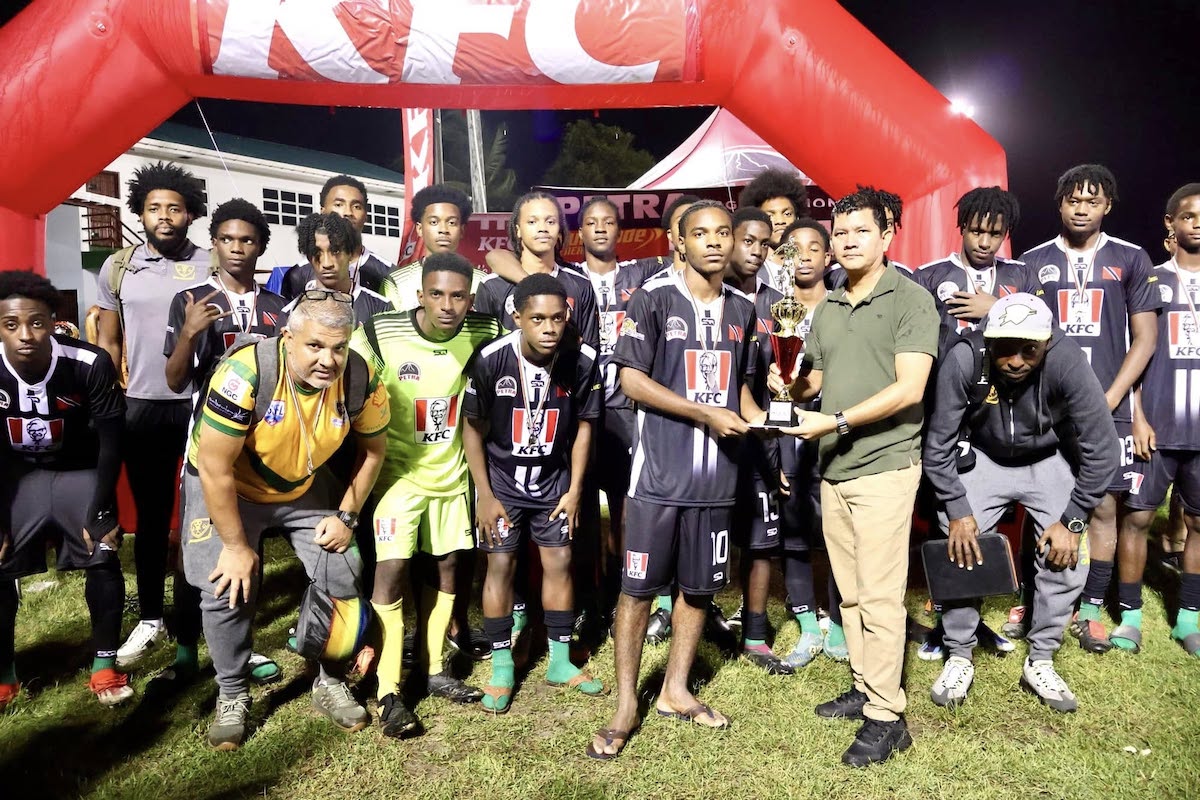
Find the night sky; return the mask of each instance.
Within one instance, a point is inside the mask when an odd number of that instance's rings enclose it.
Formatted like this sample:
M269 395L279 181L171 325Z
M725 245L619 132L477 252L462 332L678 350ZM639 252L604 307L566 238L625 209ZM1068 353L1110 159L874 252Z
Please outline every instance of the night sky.
M999 141L1008 153L1010 187L1021 199L1024 221L1013 237L1017 253L1057 233L1057 216L1052 200L1056 177L1073 164L1094 160L1109 166L1118 178L1120 200L1105 224L1106 231L1146 246L1156 262L1161 256L1163 206L1170 192L1187 181L1200 180L1199 113L1196 109L1195 49L1200 21L1200 3L1195 0L1140 0L1136 2L1010 2L970 3L959 0L889 3L874 0L843 0L843 5L890 48L948 97L966 96L976 108L975 120ZM202 100L204 111L216 130L352 155L399 170L401 128L398 114L392 110L294 107ZM538 182L566 122L593 113L544 111L489 113L488 122L504 121L514 142L509 159L522 185ZM708 109L693 108L645 111L601 110L598 121L623 126L636 136L636 144L660 158L673 150L707 115ZM173 120L199 126L195 106L185 107Z

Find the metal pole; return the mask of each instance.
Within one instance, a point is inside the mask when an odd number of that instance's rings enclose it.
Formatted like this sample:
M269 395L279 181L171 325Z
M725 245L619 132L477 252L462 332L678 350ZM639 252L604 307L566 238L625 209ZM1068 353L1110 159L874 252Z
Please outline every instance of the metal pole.
M487 213L486 175L483 155L481 113L479 110L466 110L466 117L468 137L472 198L472 205L479 212Z

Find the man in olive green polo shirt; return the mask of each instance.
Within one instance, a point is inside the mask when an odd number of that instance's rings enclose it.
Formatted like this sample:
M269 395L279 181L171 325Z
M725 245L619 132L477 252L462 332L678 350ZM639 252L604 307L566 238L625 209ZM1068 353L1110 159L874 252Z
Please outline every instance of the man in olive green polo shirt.
M808 439L818 439L824 535L832 571L843 598L841 606L853 680L851 690L815 709L820 716L866 720L841 760L855 767L881 761L912 744L902 715L906 699L901 684L906 628L905 596L912 511L920 475L922 398L937 349L939 319L931 296L883 259L894 234L876 194L860 190L836 202L831 236L835 257L848 274L845 286L830 293L815 312L806 346L805 365L791 392L800 401L820 395L822 412L800 412L797 426L784 431Z

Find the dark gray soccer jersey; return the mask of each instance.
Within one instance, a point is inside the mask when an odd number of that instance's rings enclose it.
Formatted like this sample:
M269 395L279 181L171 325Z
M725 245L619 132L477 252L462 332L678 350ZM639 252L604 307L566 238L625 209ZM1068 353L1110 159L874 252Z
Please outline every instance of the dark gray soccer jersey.
M1060 236L1028 251L1020 258L1042 286L1045 300L1060 328L1080 345L1088 358L1103 388L1107 389L1113 382L1127 353L1130 342L1129 315L1158 309L1161 305L1156 276L1147 252L1136 245L1101 233L1091 257L1073 254L1069 264L1066 244ZM1130 404L1126 396L1113 414L1117 421L1130 421Z
M694 306L679 275L651 280L634 296L627 309L614 355L616 364L643 372L659 384L693 402L741 411L740 392L743 382L754 379L757 342L754 306L745 296L726 286L720 298L708 307ZM738 457L743 445L737 437L718 439L707 427L663 413L653 408L639 407L629 495L649 502L677 506L724 506L734 502Z
M391 302L378 293L361 286L355 286L352 291L354 312L357 325L361 325L377 314L389 313L396 310ZM291 300L284 309L285 314L289 315L294 309L298 302L298 297ZM305 289L322 289L326 288L314 280L307 285Z
M1143 411L1155 432L1157 447L1161 449L1200 450L1200 319L1197 314L1200 309L1200 273L1177 272L1173 262L1167 262L1154 269L1163 306L1158 322L1158 334L1156 350L1143 376L1141 398Z
M251 293L225 292L215 275L205 283L180 292L172 300L169 311L163 353L168 359L174 351L185 320L189 291L195 303L217 290L217 294L208 301L224 313L234 309L234 315L217 319L193 341L193 367L192 388L194 397L206 397L208 380L221 357L242 332L266 338L277 335L288 317L284 310L286 302L282 297L259 287Z
M639 261L624 261L619 263L614 271L604 274L595 273L587 269L586 263L576 264L575 268L590 281L596 299L599 327L599 368L605 394L606 406L613 408L628 408L633 406L620 389L618 375L619 369L612 359L616 343L629 301L645 281L647 274Z
M1039 295L1042 290L1036 276L1022 262L1003 258L996 258L994 269L990 271L990 284L982 285L971 279L959 253L955 252L942 260L922 266L914 273L914 280L932 294L941 320L943 339L949 334L961 334L977 327L977 323L958 319L950 314L947 302L957 292L968 292L977 291L990 294L998 298L1021 292Z
M556 267L552 275L560 280L566 290L568 303L571 309L571 318L584 343L595 351L599 350L599 330L595 295L587 278L577 272ZM516 324L512 317L514 308L512 297L516 285L493 273L483 280L476 293L474 311L495 316L506 331L516 331Z
M393 267L369 251L364 249L363 256L357 263L351 265L350 272L355 285L360 286L379 294L382 281ZM316 277L314 268L309 263L301 263L293 266L285 272L281 285L281 295L288 301L294 300Z
M485 441L489 479L494 495L506 506L552 508L570 486L570 456L579 420L597 420L604 398L598 383L596 353L589 345L581 344L577 350L564 347L553 368L552 376L520 355L521 332L510 333L481 349L468 369L469 379L463 407L468 418L489 420L490 429Z
M102 419L118 419L124 416L124 404L111 358L99 347L66 336L52 335L51 340L52 355L47 375L38 384L27 384L17 374L0 347L0 417L4 422L4 431L0 443L0 462L22 462L45 469L60 470L96 468L99 442L91 421Z

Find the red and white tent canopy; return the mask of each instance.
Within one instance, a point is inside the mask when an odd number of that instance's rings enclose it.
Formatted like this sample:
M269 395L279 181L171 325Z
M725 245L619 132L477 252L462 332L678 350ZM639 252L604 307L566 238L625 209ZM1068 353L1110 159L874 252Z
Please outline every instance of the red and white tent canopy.
M774 168L797 172L806 183L812 183L804 174L729 111L718 107L699 128L670 154L631 184L630 189L682 190L708 187L744 185L765 168Z

